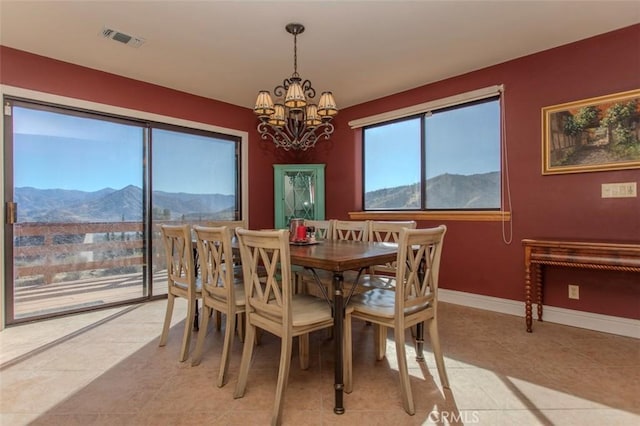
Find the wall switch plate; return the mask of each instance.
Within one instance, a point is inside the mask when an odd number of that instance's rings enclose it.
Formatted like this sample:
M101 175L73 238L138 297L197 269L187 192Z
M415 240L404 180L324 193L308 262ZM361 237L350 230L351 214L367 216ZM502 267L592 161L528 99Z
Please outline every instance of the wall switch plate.
M622 198L637 197L637 182L627 182L623 183L610 183L602 184L601 189L601 198Z
M579 286L577 285L568 285L568 296L570 299L574 299L578 300L579 298Z

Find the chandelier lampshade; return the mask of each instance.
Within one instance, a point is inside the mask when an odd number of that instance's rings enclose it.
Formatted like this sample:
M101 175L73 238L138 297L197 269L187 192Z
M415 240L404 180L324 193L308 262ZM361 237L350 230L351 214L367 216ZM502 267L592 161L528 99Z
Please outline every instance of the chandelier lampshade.
M268 117L274 113L274 105L271 97L269 91L260 91L254 108L254 112L260 117Z
M321 117L330 119L337 114L338 110L337 109L336 103L334 98L332 92L326 91L321 94L318 106L318 113Z
M335 129L331 121L338 112L338 108L332 93L328 91L322 92L317 103L313 100L316 94L310 80L302 80L297 71L297 36L306 30L302 24L292 23L286 26L286 31L294 36L294 71L291 77L284 79L283 84L274 88L275 103L269 91L263 90L259 91L254 110L260 121L257 127L262 139L266 140L271 139L276 146L288 150L306 150L315 146L320 138L328 139Z
M309 104L306 108L306 121L305 123L307 127L311 129L316 127L323 123L318 113L318 109L317 105L313 104Z
M298 111L303 109L306 105L306 99L299 81L292 80L286 94L284 105L292 111Z
M275 128L281 128L285 126L286 122L285 110L285 106L281 104L274 104L274 111L268 118L267 123L271 126Z

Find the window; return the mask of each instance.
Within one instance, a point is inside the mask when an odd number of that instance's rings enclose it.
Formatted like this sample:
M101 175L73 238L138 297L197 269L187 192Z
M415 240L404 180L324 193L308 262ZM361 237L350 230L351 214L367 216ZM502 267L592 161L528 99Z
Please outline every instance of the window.
M363 128L364 177L364 210L499 210L500 203L500 99L496 96L446 107L436 108L406 117L376 123Z

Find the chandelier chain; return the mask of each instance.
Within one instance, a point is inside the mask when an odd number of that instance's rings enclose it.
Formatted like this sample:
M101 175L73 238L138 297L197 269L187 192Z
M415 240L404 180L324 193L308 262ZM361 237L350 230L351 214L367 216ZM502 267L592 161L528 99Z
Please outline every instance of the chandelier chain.
M297 34L294 34L294 76L296 76L298 75L297 70Z

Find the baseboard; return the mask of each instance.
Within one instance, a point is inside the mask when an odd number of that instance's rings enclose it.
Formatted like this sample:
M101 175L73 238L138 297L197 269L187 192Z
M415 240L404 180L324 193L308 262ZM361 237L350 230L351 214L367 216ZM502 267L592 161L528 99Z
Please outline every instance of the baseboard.
M545 322L561 324L640 339L640 320L631 319L573 310L545 305L543 318ZM445 289L438 289L439 301L502 313L524 317L525 307L523 302ZM536 308L534 304L533 309L535 319Z

